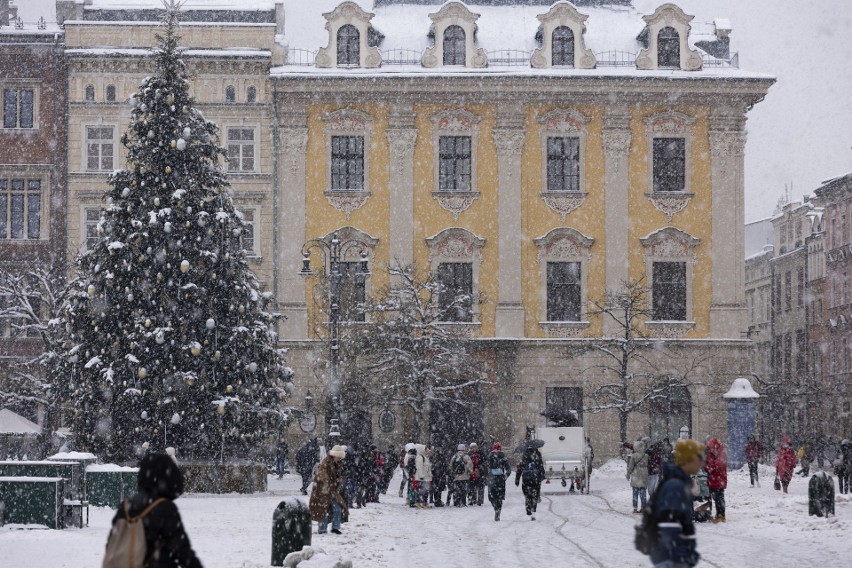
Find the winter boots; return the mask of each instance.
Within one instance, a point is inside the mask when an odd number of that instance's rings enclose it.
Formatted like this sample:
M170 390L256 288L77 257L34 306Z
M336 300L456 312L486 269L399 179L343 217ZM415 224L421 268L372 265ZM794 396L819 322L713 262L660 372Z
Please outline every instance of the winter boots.
M496 509L495 511L495 515L494 520L496 521L500 521L501 509Z
M720 516L722 515L715 517L711 522L715 524L727 522L725 516Z

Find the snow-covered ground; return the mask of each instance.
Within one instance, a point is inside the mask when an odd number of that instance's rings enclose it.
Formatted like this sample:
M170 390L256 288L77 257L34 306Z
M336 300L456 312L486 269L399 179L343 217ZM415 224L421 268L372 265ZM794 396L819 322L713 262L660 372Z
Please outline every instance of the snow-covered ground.
M352 560L355 567L536 567L545 566L646 567L651 564L633 548L633 528L638 516L631 514L630 490L624 478L624 465L613 461L594 473L591 495L567 495L559 483L546 485L536 521L532 522L524 515L522 494L511 480L501 522L493 522L493 511L487 502L481 507L417 510L408 508L398 496L398 476L382 503L352 512L349 523L343 525L343 535L313 535L313 543L334 557ZM836 517L825 519L807 516L807 480L795 478L786 497L772 488L772 469L763 468L763 487L750 490L747 472L730 472L727 496L727 524L699 524L698 545L704 560L701 566L732 567L849 566L849 532L852 527L852 497L838 496ZM270 492L251 496L188 495L177 501L193 546L207 568L264 567L270 565L272 512L282 498L298 495L297 476L286 476L282 482L270 477ZM88 528L58 531L0 528L0 566L46 568L99 566L114 511L93 507Z

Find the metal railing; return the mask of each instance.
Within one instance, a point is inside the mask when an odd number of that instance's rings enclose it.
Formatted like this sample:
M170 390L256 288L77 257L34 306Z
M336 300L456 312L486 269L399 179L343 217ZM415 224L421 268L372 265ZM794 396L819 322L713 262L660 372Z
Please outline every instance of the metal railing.
M302 66L313 66L315 63L315 57L318 51L298 48L289 48L287 51L287 58L286 63L287 65Z
M531 53L523 50L504 49L489 51L486 53L489 65L510 66L530 66Z
M390 49L381 52L383 65L421 65L422 53L416 50L408 49Z
M598 67L634 67L637 56L637 53L616 50L614 51L604 51L595 53Z
M702 54L702 63L703 67L726 67L739 68L739 53L734 53L728 59L720 58L716 58L707 54Z

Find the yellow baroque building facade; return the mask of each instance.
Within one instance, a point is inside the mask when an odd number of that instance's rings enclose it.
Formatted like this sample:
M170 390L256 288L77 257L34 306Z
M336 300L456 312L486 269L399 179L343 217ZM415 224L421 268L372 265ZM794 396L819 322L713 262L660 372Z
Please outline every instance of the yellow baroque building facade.
M279 329L297 379L296 400L310 392L319 400L328 386L325 298L319 279L300 276L303 248L312 239L357 241L341 260L355 264L363 251L372 269L363 292L368 296L392 284L386 268L398 262L432 273L453 273L451 285L480 299L455 323L477 342L492 367L493 382L482 394L480 433L509 441L522 437L526 426L544 426L553 412L570 411L587 426L600 457L617 453L620 434L616 411L593 411L592 392L609 380L594 355L568 359L571 348L619 335L618 325L593 313L593 305L631 279L646 284L653 314L638 328L650 349L635 372L658 380L676 376L688 385L674 400L664 397L630 416L629 435L672 436L685 425L698 437L726 433L725 407L720 397L735 378L750 373L743 267L743 174L746 112L765 97L773 78L740 70L728 49L728 23L697 24L676 5L663 3L653 14L640 14L627 0L506 6L414 3L392 0L345 2L322 0L298 6L269 1L265 23L223 22L215 35L187 21L185 41L196 78L193 89L208 118L221 123L225 137L238 126L252 131L252 170L240 172L243 147L236 143L235 199L255 215L256 269L286 318ZM150 28L124 25L108 54L87 33L103 37L110 23L83 21L65 26L69 52L69 236L70 253L84 245L86 209L104 182L84 171L86 127L105 121L121 130L129 113L119 104L87 105L86 88L116 76L119 85L139 83L146 63L134 50L150 45ZM408 419L399 408L394 428L379 428L378 415L385 409L379 400L370 418L376 440L399 442ZM320 254L313 253L311 266L328 268ZM257 89L251 103L245 99L248 87ZM294 441L304 433L291 426Z

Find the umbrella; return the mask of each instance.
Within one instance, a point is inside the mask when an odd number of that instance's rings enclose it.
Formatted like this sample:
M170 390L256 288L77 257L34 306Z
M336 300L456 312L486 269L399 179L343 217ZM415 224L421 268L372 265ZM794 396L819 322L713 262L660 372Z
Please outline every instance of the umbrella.
M545 441L538 439L534 439L530 440L522 440L518 445L514 451L514 453L520 453L524 452L527 448L531 447L537 449L541 448L545 445Z

